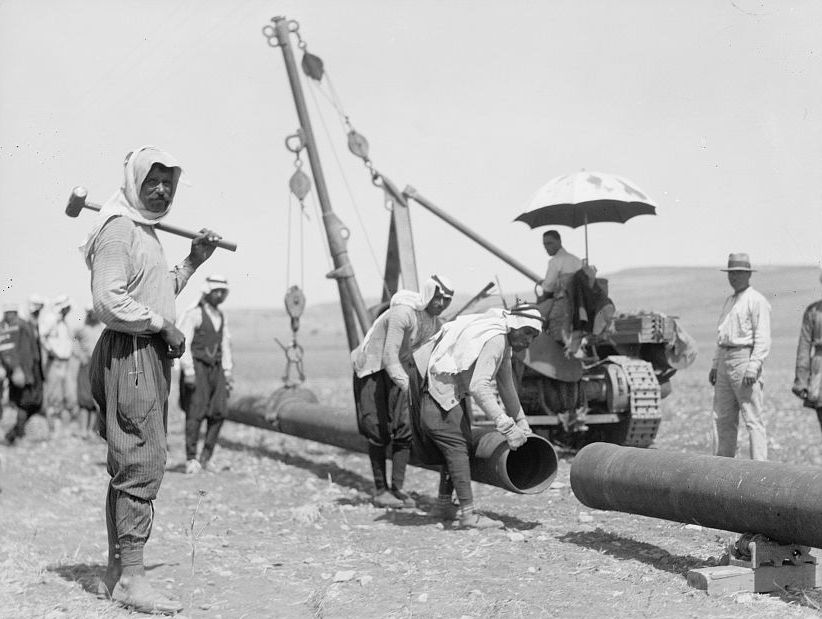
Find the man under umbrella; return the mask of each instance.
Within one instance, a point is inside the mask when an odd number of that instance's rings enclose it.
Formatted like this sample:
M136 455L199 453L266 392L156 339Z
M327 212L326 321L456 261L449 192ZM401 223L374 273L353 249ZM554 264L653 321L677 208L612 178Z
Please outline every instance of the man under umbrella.
M545 277L541 285L543 292L538 298L538 302L546 321L546 328L551 338L562 348L566 350L572 336L572 327L571 304L568 294L568 285L576 273L585 266L583 261L566 250L562 245L560 233L555 230L548 230L543 235L543 246L550 257ZM554 383L563 408L558 415L566 432L581 432L587 430L585 422L584 408L579 401L579 381L558 381Z

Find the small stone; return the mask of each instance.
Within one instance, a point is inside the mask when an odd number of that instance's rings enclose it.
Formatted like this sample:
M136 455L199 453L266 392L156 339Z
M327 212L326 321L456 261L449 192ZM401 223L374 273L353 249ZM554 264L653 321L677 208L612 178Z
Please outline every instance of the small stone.
M351 570L345 570L343 571L339 571L335 573L333 578L333 582L345 582L349 581L353 579L355 575L355 571Z
M531 566L530 565L527 569L527 572L532 574L537 572L537 570L535 567Z
M556 481L551 483L549 487L550 490L559 490L567 486L566 485L566 484L562 482Z
M513 542L520 542L525 540L525 535L519 532L511 532L507 534L508 539Z
M594 517L593 516L586 512L580 512L578 515L578 521L581 523L589 523L594 521Z
M370 575L364 575L359 578L359 581L362 586L366 586L371 582L373 581L373 577Z
M422 593L424 594L420 594L417 599L420 603L426 603L428 600L428 594L426 593Z
M703 529L704 528L700 525L692 524L688 524L683 528L690 530L698 531L702 531Z

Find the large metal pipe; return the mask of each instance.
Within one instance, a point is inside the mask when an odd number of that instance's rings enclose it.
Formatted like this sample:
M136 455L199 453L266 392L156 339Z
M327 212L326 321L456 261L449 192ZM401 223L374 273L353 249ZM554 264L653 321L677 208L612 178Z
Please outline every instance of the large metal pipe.
M583 448L573 460L570 475L572 490L580 502L591 508L624 512L742 533L761 533L778 542L822 547L822 468L626 447L603 443L593 443Z
M227 416L229 420L331 445L353 451L368 453L368 442L359 434L353 412L340 411L318 403L316 398L309 390L298 388L280 388L270 396L244 396L232 401ZM492 428L487 426L473 428L475 452L471 460L472 480L496 486L519 494L537 494L546 489L556 476L558 460L552 445L544 438L532 434L524 445L515 451L509 449L503 436ZM424 466L412 458L411 465Z

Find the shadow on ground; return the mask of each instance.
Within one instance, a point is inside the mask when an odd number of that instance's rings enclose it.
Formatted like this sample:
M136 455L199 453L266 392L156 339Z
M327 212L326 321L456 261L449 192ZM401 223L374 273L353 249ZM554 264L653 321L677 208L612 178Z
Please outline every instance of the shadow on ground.
M326 480L330 478L336 484L369 493L373 485L373 481L347 469L342 468L333 462L310 460L301 456L272 449L261 445L253 446L239 442L221 438L217 443L222 447L229 450L246 452L276 460L290 466L295 466L311 472L320 479Z
M104 577L107 565L99 564L77 563L79 564L66 564L52 565L47 567L47 571L55 573L65 580L71 582L77 582L85 591L95 595L98 595L98 583ZM146 566L145 569L149 572L152 570L165 565L164 563L159 563Z
M573 531L555 537L561 542L573 544L598 551L622 560L632 560L639 561L661 570L680 575L684 577L689 570L709 566L715 566L719 561L715 558L702 558L689 555L683 556L673 555L667 551L653 544L642 542L597 528L593 531Z

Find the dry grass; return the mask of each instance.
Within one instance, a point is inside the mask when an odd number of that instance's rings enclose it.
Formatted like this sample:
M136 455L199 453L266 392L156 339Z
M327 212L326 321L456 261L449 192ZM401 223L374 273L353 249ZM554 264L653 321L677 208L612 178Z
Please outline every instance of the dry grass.
M371 474L367 457L257 429L227 423L215 458L225 465L220 471L192 477L182 474L183 454L182 418L171 396L169 468L157 503L156 526L146 553L153 583L186 601L186 617L524 617L649 616L682 617L817 617L822 606L822 590L789 590L770 595L743 594L709 597L686 586L686 570L715 563L727 542L722 531L686 529L683 525L624 514L592 511L579 504L569 490L569 458L561 460L557 488L535 496L518 496L488 486L474 485L479 508L506 522L506 530L480 533L446 529L417 512L390 512L370 506ZM127 617L129 612L97 598L88 589L105 564L105 446L67 439L45 445L24 444L14 449L0 447L0 617ZM611 280L613 293L624 298L630 289L637 307L651 307L645 299L661 299L667 312L680 314L702 347L697 365L675 377L673 394L664 402L664 417L657 448L709 454L711 390L706 380L710 346L706 344L725 280L713 290L695 285L704 272L693 274L672 273L655 294L642 273ZM788 313L789 297L773 305L779 313L773 354L767 366L765 410L772 460L822 465L822 442L816 418L789 393L795 332L805 299ZM350 411L351 397L345 346L336 306L308 310L301 333L310 387L324 403ZM284 361L272 337L287 335L288 321L275 312L231 315L236 346L238 393L269 393L278 387ZM433 503L438 479L433 472L411 469L406 488L426 504ZM795 286L798 278L761 273L756 276L769 285ZM740 445L748 444L743 430Z

